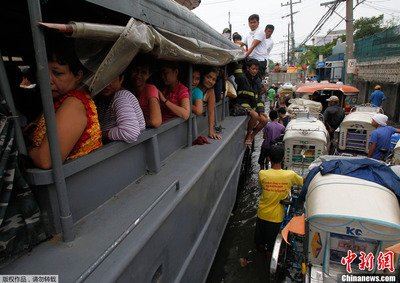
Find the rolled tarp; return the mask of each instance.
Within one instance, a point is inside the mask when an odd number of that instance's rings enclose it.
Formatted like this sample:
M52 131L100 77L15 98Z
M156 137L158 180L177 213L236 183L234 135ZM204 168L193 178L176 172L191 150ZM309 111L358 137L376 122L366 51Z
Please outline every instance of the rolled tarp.
M70 37L76 38L77 53L81 61L94 74L85 81L93 95L97 94L115 78L125 70L135 56L140 52L153 54L156 58L165 60L180 61L196 64L219 66L225 65L233 61L237 61L243 59L245 54L242 49L228 49L220 48L194 38L182 36L165 30L155 28L144 23L131 18L125 27L112 25L75 22L71 22L68 24L54 24L42 23L42 25L59 31Z

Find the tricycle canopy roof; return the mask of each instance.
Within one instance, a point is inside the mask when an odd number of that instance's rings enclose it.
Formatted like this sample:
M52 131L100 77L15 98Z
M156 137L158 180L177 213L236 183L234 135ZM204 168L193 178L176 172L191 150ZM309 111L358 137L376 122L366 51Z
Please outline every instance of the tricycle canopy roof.
M328 133L325 126L323 122L314 117L301 117L296 119L292 119L287 126L284 137L284 141L287 141L293 139L299 140L300 139L314 140L322 143L326 145L328 141Z
M308 83L299 85L295 92L297 93L314 93L314 92L326 90L333 91L337 90L338 91L342 91L345 95L348 94L356 94L360 91L358 89L352 86L348 85L340 85L332 83Z
M321 175L319 172L312 180L308 188L306 199L306 216L311 225L317 226L319 229L334 232L344 227L352 227L351 223L356 222L365 230L377 237L396 239L400 239L400 210L398 201L396 195L388 189L376 183L353 177L333 174Z
M377 113L373 112L370 112L356 111L348 114L344 119L341 124L343 126L352 124L356 123L360 124L371 125L372 128L372 117Z

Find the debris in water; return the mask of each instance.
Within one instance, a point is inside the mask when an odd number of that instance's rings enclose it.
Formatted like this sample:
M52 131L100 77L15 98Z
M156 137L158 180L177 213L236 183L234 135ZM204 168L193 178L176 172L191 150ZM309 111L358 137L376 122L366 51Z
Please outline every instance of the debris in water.
M250 261L246 258L240 258L239 260L241 267L245 267L250 263L252 263L252 261Z

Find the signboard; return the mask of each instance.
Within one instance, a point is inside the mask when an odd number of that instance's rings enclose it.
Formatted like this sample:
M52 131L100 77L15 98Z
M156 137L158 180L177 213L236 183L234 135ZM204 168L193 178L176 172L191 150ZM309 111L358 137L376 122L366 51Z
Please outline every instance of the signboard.
M350 74L354 74L356 70L356 59L349 59L347 63L347 73Z
M335 67L337 68L331 68L333 69L332 76L333 79L340 79L338 78L342 79L342 72L343 68L339 67ZM347 99L347 96L346 97Z
M344 62L342 61L330 61L329 63L331 63L331 67L334 68L342 68L344 66ZM328 61L327 63L328 65Z

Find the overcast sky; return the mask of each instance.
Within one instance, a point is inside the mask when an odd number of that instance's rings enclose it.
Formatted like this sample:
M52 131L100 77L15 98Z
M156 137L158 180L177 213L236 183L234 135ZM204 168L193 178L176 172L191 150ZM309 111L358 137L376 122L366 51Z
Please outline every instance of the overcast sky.
M271 54L272 60L280 60L283 47L281 41L287 40L284 36L287 32L289 17L282 19L282 16L289 14L289 6L281 7L281 3L285 3L289 0L202 0L200 6L193 10L194 13L216 30L220 32L228 26L228 15L229 11L231 15L232 32L239 32L243 37L248 33L249 29L247 23L248 16L255 13L259 14L260 18L260 25L272 24L276 27L273 36L275 44ZM328 0L301 0L301 3L293 6L293 11L299 11L294 17L294 29L296 45L302 41L311 31L328 8L319 6L321 3L328 2ZM400 0L368 0L354 9L354 18L375 16L383 13L385 20L395 19L400 20ZM324 35L338 23L341 19L338 15L333 15L324 26L318 35ZM340 15L345 15L345 2L342 2L337 10ZM345 29L344 20L335 30L340 29ZM358 1L354 0L354 6ZM300 0L293 0L294 3Z

